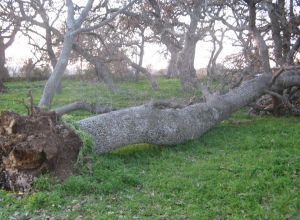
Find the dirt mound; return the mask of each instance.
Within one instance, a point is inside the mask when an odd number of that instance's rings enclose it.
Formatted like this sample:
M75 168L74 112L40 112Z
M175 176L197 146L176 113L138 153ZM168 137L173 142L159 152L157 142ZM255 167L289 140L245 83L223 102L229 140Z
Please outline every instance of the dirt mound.
M0 187L7 190L27 192L30 191L34 177L44 173L48 172L60 178L64 178L72 174L73 165L76 161L82 142L76 133L66 126L60 123L55 112L48 113L37 111L33 114L29 116L21 116L12 112L5 111L0 114Z

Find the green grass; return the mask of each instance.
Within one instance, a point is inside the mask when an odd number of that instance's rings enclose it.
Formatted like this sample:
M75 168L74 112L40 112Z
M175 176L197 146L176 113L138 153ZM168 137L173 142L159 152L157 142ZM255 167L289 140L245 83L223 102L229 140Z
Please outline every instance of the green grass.
M300 118L250 117L243 110L199 138L190 142L170 147L141 144L133 146L129 146L106 155L94 155L90 140L86 135L82 136L86 144L79 158L76 175L68 178L63 184L47 176L39 177L35 182L35 192L23 197L8 192L0 191L0 219L7 219L14 214L22 218L44 219L48 216L52 216L56 219L74 219L80 215L87 219L246 219L300 219ZM55 97L55 106L82 98L85 100L111 104L117 107L124 107L142 103L153 98L163 99L173 97L181 97L178 80L160 80L161 91L155 92L151 91L147 82L143 81L137 84L129 82L118 84L122 90L121 94L113 95L103 85L89 84L85 82L64 81L64 93ZM9 93L1 96L1 109L9 109L24 113L24 109L15 101L25 96L26 91L31 87L38 101L43 83L12 82L8 84ZM86 113L78 112L64 117L69 122L86 116Z

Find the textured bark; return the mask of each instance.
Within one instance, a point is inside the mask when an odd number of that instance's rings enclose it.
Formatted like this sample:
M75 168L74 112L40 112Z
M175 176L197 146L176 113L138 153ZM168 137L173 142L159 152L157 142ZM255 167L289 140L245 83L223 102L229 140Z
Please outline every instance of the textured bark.
M79 127L84 131L88 132L93 137L96 147L97 153L105 153L130 144L147 143L165 145L178 144L198 137L242 107L252 102L262 95L265 89L269 86L271 79L271 75L264 75L260 77L246 82L239 87L222 96L216 96L204 103L200 103L187 106L183 108L160 108L156 105L151 104L130 108L88 118L78 122Z

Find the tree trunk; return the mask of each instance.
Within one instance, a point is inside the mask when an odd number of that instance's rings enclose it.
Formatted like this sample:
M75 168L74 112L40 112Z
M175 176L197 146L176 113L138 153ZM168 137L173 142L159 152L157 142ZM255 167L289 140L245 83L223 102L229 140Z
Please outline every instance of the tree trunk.
M114 83L112 77L112 75L107 64L104 63L94 58L93 60L94 66L95 64L96 71L98 78L102 78L107 86L108 86L113 94L116 94L117 92L117 88Z
M289 28L288 27L288 23L286 13L287 13L285 7L286 9L286 4L285 0L279 0L278 2L278 6L280 17L281 22L282 36L283 58L284 62L287 58L288 54L290 50L291 44L291 33ZM293 12L290 12L291 14L292 16Z
M50 76L45 86L42 97L41 98L39 104L40 107L50 107L54 96L58 86L60 83L64 72L68 63L68 61L72 48L73 43L75 36L75 35L68 33L64 36L64 41L61 53L53 71L53 72Z
M181 83L182 90L185 92L194 91L198 86L198 81L196 75L196 71L194 67L194 63L195 49L197 41L192 39L188 39L190 40L187 40L184 49L180 52L179 57L177 63L178 70L179 72L179 76Z
M213 48L211 53L210 58L207 65L206 70L207 68L207 76L212 76L215 71L214 68L215 70L215 66L213 66L213 61L216 49L216 41L213 40L212 43L213 43L213 47L211 48Z
M185 37L185 43L183 49L180 51L179 56L177 61L177 65L179 73L179 78L180 78L182 90L185 92L193 91L198 88L198 80L196 76L196 71L194 67L194 63L196 46L198 39L195 33L197 28L197 20L196 20L191 17L191 23L188 30L187 31Z
M155 90L159 90L159 86L157 82L150 72L145 68L135 63L128 58L126 58L126 60L130 66L131 66L138 71L144 74L150 82L151 84L152 89Z
M2 36L0 36L0 81L4 82L3 81L9 78L9 74L7 68L5 67L6 59L5 54L5 50L6 48L4 44L4 40Z
M146 143L164 145L178 144L198 137L242 107L254 101L263 94L264 90L269 87L271 79L270 73L246 82L239 87L222 96L215 96L205 103L199 103L181 108L166 108L151 104L130 108L88 118L78 122L79 127L84 131L90 133L95 143L97 153L103 153L108 152L126 145L142 143Z
M171 59L170 59L167 71L167 77L169 78L178 76L178 72L177 65L178 56L179 52L174 52L170 51L171 55Z
M256 2L255 0L254 0L247 1L247 2L249 10L249 30L253 37L253 38L256 42L259 52L259 58L263 72L270 73L271 71L269 53L268 48L265 41L264 41L263 37L259 31L256 26Z
M300 37L298 37L291 49L288 53L287 55L286 62L290 65L292 65L294 62L294 57L300 47Z
M281 19L277 16L278 12L276 14L275 8L275 4L270 3L269 5L268 3L268 12L271 23L272 37L272 38L274 42L274 55L276 63L277 66L281 66L284 63L282 55L283 45L282 47L281 30L280 24L279 20Z
M54 51L52 45L52 35L51 30L52 29L48 28L46 30L46 41L47 51L51 64L52 68L54 69L57 63L57 59ZM56 91L57 94L60 94L62 91L62 85L61 80L57 86Z
M145 29L142 29L141 32L141 45L138 46L140 50L139 56L139 60L138 64L141 68L142 67L144 58L145 41L145 37L144 35ZM139 79L140 70L137 68L135 72L135 80L138 81Z
M93 55L89 53L77 44L74 43L72 47L75 51L83 57L90 63L93 65L94 65L98 79L103 79L106 84L110 89L113 94L116 94L118 89L113 80L112 75L109 68L105 62L104 61L104 60L99 57Z

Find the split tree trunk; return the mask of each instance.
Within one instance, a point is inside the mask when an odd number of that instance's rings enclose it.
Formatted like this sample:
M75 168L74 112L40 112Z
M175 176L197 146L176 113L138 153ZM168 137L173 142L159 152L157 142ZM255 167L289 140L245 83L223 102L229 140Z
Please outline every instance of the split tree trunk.
M97 153L103 153L108 152L126 145L142 143L158 144L163 145L178 144L198 137L242 107L252 102L258 98L263 94L265 89L269 87L271 80L271 75L267 74L244 83L239 87L222 96L216 96L212 98L205 103L200 103L181 108L167 108L149 104L141 106L129 108L100 115L85 119L78 122L79 127L84 131L89 133L94 140Z

